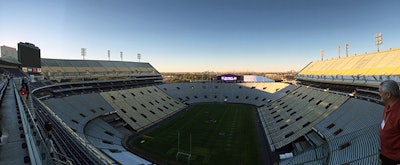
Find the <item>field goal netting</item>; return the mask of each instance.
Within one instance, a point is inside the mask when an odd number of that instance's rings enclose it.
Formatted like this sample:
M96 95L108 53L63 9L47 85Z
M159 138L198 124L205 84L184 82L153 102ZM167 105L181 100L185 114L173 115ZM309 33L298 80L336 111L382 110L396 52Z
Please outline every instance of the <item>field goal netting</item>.
M190 164L191 154L191 135L190 133L189 148L189 153L181 151L180 148L180 132L178 132L178 150L176 154L176 161L178 161L178 158L181 157L186 157L187 159L188 164Z

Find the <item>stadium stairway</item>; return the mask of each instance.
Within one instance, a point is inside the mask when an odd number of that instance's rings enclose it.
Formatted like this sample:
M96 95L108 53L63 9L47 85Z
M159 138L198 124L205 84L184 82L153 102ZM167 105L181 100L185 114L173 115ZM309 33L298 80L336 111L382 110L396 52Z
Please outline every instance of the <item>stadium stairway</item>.
M26 165L25 162L28 161L29 162L28 156L28 152L26 147L26 143L25 136L23 135L22 125L20 121L19 112L17 107L15 95L14 90L12 86L12 81L1 85L5 85L5 90L0 110L0 120L2 128L1 129L2 133L0 147L0 164Z

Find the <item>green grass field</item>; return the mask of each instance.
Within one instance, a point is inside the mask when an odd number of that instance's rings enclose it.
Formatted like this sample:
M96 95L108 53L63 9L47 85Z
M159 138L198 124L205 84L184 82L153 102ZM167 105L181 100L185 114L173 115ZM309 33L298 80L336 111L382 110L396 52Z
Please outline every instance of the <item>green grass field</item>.
M178 156L178 161L176 161L176 157L178 149L178 131L180 135L180 151L186 153L191 153L190 164L192 165L201 164L262 164L262 160L260 152L260 148L253 116L252 106L237 104L203 104L193 106L186 112L180 114L170 121L156 129L150 133L142 136L135 140L128 142L128 145L143 153L150 155L156 159L169 164L188 164L187 156L181 155ZM191 138L191 152L190 151L190 136Z

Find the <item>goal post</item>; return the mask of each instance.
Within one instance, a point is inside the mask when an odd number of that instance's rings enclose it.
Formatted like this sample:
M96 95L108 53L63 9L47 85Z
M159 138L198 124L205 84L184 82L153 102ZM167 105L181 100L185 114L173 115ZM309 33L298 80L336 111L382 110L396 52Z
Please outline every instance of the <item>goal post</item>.
M189 146L189 153L181 151L180 148L180 133L178 130L178 150L176 154L176 161L178 161L178 157L180 156L183 157L187 157L187 159L188 165L190 165L191 153L192 144L191 146L191 140L192 138L190 133Z

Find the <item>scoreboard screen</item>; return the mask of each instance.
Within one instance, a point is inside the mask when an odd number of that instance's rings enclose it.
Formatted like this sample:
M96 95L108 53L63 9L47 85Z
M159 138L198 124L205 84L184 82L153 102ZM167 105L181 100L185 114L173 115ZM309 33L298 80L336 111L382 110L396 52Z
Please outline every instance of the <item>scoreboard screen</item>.
M36 47L32 44L26 43L19 43L18 46L18 55L19 60L21 63L22 67L35 68L40 68L41 66L41 60L40 53L40 49Z
M225 74L227 75L216 76L215 79L218 83L219 82L234 83L243 82L243 76L241 76L230 74Z
M234 75L230 76L221 76L221 80L224 81L236 81L237 80L237 76L232 76Z

